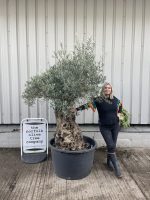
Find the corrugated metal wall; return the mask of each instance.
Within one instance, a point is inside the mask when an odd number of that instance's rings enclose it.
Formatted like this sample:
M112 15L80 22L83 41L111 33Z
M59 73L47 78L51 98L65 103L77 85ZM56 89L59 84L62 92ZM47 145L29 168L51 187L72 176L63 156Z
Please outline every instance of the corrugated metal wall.
M104 71L108 81L112 82L114 89L114 93L122 100L125 107L131 114L131 123L136 124L150 124L150 58L149 54L150 50L150 0L0 0L0 124L7 124L20 123L21 119L28 117L45 117L51 123L55 123L55 119L53 111L48 107L48 103L42 102L38 102L31 108L25 105L21 97L25 82L33 75L45 70L49 64L53 64L55 61L52 55L54 51L58 49L62 42L67 50L72 50L74 42L78 39L82 41L84 37L85 39L91 36L96 43L96 55L98 60L103 55L104 67ZM92 113L92 111L85 111L78 117L77 121L81 123L97 123L97 113Z

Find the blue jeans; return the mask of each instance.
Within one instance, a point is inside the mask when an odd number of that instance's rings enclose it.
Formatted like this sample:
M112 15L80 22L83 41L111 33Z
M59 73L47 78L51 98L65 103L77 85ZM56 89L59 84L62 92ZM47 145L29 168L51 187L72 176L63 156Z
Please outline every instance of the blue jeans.
M117 124L109 125L99 125L100 129L100 131L104 139L107 146L107 149L108 153L114 153L116 149L116 145L117 141L118 133L120 129L119 123L115 123Z

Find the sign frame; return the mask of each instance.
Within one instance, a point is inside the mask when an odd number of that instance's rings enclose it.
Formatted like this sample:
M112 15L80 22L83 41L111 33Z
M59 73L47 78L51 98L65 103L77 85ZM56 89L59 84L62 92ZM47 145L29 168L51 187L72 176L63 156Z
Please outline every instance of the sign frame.
M39 158L44 152L47 156L48 154L48 121L44 118L26 118L21 121L20 130L21 149L21 157L22 159L24 155L31 157L33 157L37 155L39 155ZM34 148L33 149L32 151L32 147L32 145L30 149L26 149L24 144L24 140L27 139L29 134L26 136L24 132L23 133L24 129L26 123L26 126L32 126L33 124L33 128L35 125L38 130L38 124L42 126L43 127L42 125L44 124L45 126L45 133L44 144L46 145L43 145L44 147L43 151L42 149L40 150L41 149L34 150L35 149L37 148ZM39 132L39 137L36 138L38 138L43 137ZM36 142L38 141L33 141L33 143ZM28 146L30 147L29 143ZM35 145L33 146L35 147Z

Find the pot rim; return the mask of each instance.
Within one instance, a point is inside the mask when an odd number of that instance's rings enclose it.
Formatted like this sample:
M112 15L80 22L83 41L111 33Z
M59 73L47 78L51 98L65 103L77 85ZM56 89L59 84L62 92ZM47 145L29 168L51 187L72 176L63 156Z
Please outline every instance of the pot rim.
M83 136L83 138L86 138L91 140L94 141L94 145L90 147L92 148L88 149L76 150L75 151L71 150L73 151L69 150L60 149L58 148L53 146L53 145L52 143L51 145L52 141L54 141L54 138L50 139L49 143L50 143L50 147L55 150L63 153L75 154L84 153L92 151L96 149L96 143L94 139L87 136Z

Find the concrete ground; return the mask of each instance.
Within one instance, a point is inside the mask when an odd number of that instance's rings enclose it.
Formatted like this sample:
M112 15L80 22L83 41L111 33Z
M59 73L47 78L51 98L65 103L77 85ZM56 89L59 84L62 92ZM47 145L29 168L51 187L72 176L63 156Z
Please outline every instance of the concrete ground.
M79 180L65 180L57 177L54 172L51 159L50 153L47 161L41 163L35 164L27 164L22 162L20 156L20 149L12 149L0 148L0 200L137 200L141 200L150 199L150 149L145 149L141 148L135 149L125 148L119 148L117 154L120 161L123 177L122 179L116 178L113 173L106 168L104 164L106 153L105 148L101 148L96 150L94 164L90 175L83 179Z

